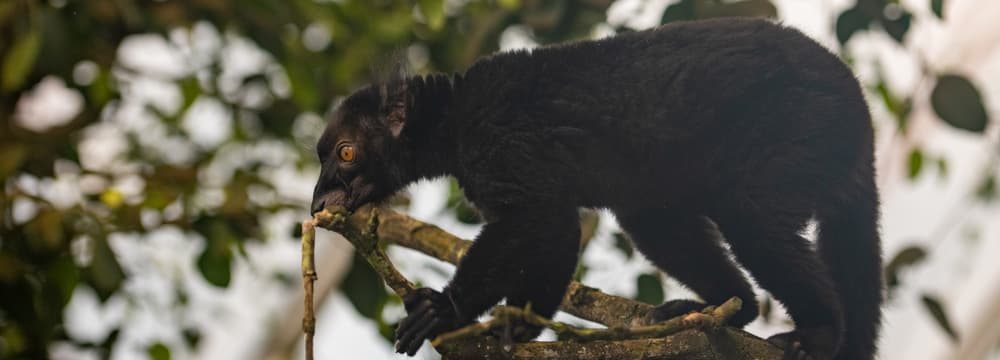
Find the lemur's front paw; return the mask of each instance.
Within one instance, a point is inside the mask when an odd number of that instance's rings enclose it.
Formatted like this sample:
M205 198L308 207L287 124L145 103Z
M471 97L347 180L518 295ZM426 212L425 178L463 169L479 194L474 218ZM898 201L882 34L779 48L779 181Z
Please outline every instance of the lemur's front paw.
M783 360L828 360L833 358L837 350L836 342L833 330L826 328L818 328L816 329L798 329L789 332L777 334L767 339L770 342L783 349L784 353Z
M444 294L429 288L420 288L408 294L403 299L408 315L399 324L396 330L396 352L413 356L421 346L425 339L432 339L440 333L457 328L461 326L452 301Z

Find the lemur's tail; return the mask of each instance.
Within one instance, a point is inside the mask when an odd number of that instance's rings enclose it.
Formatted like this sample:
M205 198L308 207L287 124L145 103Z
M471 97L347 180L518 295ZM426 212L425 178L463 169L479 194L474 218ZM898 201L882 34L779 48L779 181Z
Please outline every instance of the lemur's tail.
M883 298L883 286L880 241L878 230L878 193L875 182L873 165L869 155L859 165L848 181L843 192L839 192L841 198L831 201L817 216L821 224L818 239L818 250L830 272L844 310L845 332L842 345L836 357L837 360L869 360L874 358L881 319L881 305Z

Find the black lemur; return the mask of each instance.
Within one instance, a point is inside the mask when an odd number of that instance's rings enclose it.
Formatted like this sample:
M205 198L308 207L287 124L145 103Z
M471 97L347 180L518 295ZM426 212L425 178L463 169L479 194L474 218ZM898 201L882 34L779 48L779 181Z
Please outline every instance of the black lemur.
M877 190L874 180L872 123L858 80L838 58L800 32L765 20L729 18L672 24L602 39L500 53L479 60L462 74L402 77L369 85L350 95L334 113L316 148L323 167L315 188L312 211L336 204L351 210L366 203L381 201L416 180L453 175L487 222L443 291L421 288L403 300L408 314L396 330L396 351L414 355L424 340L469 323L501 300L552 317L574 273L579 244L578 207L610 208L635 245L655 265L697 293L703 301L672 300L656 308L655 319L668 319L738 295L745 305L730 323L739 328L759 315L755 294L736 262L786 307L797 328L771 338L792 359L872 360L879 327L882 289ZM537 336L539 329L518 324L504 332L520 342ZM810 218L820 223L815 245L799 234Z

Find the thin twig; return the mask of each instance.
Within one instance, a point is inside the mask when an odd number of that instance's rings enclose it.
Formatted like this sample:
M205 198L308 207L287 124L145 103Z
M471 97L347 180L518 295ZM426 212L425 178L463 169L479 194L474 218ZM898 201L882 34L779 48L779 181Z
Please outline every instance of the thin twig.
M305 354L306 360L313 360L313 339L315 331L315 324L313 294L314 283L317 278L315 267L315 254L314 250L315 240L315 222L311 220L302 222L302 257L301 264L304 288L304 303L303 328L305 340Z

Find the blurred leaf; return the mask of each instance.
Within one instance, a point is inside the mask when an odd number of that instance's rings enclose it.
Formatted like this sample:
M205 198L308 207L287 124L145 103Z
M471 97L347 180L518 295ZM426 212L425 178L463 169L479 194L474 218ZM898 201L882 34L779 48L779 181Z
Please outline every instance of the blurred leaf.
M65 240L65 231L62 224L63 216L61 212L51 208L47 208L42 210L27 224L25 229L29 246L35 251L44 252L52 252L62 248Z
M34 66L42 42L41 32L36 29L32 29L27 33L15 38L14 42L10 49L4 57L2 67L2 72L3 78L0 86L5 93L18 88L22 85Z
M398 326L398 322L390 323L381 320L377 321L378 329L379 334L383 340L390 344L394 344L395 340L395 330Z
M895 40L901 44L904 40L905 36L909 29L912 21L912 14L898 5L894 4L887 5L889 6L894 6L899 8L900 13L898 17L894 18L885 17L885 11L883 11L883 15L880 22L885 31Z
M80 276L77 268L70 256L61 256L46 269L45 277L48 281L46 285L46 296L50 301L54 301L58 306L57 311L67 304L71 298Z
M521 6L521 1L519 0L498 0L498 2L500 6L506 9L511 10L516 9Z
M16 258L0 251L0 284L7 283L12 283L22 276L25 269L24 264Z
M929 295L925 294L920 297L925 308L931 315L937 324L949 337L953 342L957 343L959 339L959 336L952 325L948 317L944 308L938 299Z
M581 250L586 246L596 233L597 229L599 225L600 217L599 213L593 210L583 210L580 215L581 229Z
M944 0L930 0L932 12L940 19L943 19L943 6Z
M228 287L231 277L232 250L230 245L234 242L233 237L226 224L219 220L212 222L209 234L210 238L206 238L206 247L197 259L197 267L205 279L212 285L223 288Z
M386 302L389 297L385 289L382 281L370 266L364 258L355 253L353 264L341 285L341 289L361 315L370 319L377 319L381 317L381 312Z
M121 286L125 278L125 274L114 253L107 242L106 238L102 236L91 237L92 253L91 264L85 269L88 282L94 289L101 301L104 301L111 297Z
M696 18L695 13L695 0L682 0L673 4L672 4L665 9L661 19L661 24L664 24L676 21L694 20Z
M766 294L765 295L760 303L759 308L759 312L762 319L764 323L769 323L772 321L771 317L773 313L773 308L771 295Z
M576 270L574 271L573 280L578 281L582 281L583 278L589 270L589 267L582 261L578 261L577 264Z
M188 345L188 347L193 349L197 348L200 342L201 338L201 333L198 329L192 328L185 328L182 334L186 344Z
M995 199L997 195L996 186L996 179L994 175L988 175L977 187L975 193L976 197L984 201L991 201Z
M449 191L447 203L448 208L453 209L455 213L456 219L465 224L479 224L483 222L479 212L472 206L469 203L466 199L456 180L450 178L449 183Z
M843 45L857 32L865 29L869 26L871 19L858 5L842 12L838 17L836 23L836 34L839 42Z
M948 173L949 173L948 168L948 162L946 157L943 156L937 159L937 166L941 177L947 177Z
M664 299L664 291L659 277L655 274L642 274L636 279L637 287L637 294L635 300L654 305L662 304Z
M7 354L16 354L22 351L26 346L26 340L24 335L20 328L15 324L4 324L4 326L0 326L0 339L4 344L6 348L0 348L0 355L10 356Z
M26 157L28 150L27 145L11 142L12 143L0 144L0 179L5 179L12 175L19 168Z
M634 253L634 249L631 242L623 232L614 232L613 236L615 243L614 242L615 247L621 251L626 257L626 258L631 259Z
M919 263L925 259L927 255L926 251L923 247L917 246L908 246L897 253L885 267L885 271L887 280L887 285L890 292L900 284L900 272L904 269Z
M192 77L188 77L179 81L180 88L183 99L183 102L178 113L184 113L198 98L202 93L201 88L196 78Z
M0 1L0 26L4 25L10 15L14 12L17 2L13 1Z
M170 351L168 347L161 343L157 343L147 348L147 353L151 360L170 360L171 356Z
M910 153L908 160L908 178L911 180L915 179L920 173L923 167L924 157L922 151L918 148L914 148Z
M982 134L988 123L987 113L985 109L979 92L971 82L962 76L954 74L944 74L939 77L931 95L931 103L936 114L947 123L957 128Z
M724 2L713 2L701 1L697 10L697 15L699 19L722 17L752 17L777 18L777 10L770 0L742 0L744 1Z
M442 28L445 19L444 8L444 0L419 0L418 5L427 22L428 25L431 29L436 31Z
M883 67L879 66L879 80L875 87L876 91L879 95L886 107L893 115L896 121L899 131L906 132L911 108L911 104L909 99L901 100L896 97L890 90L884 79Z

